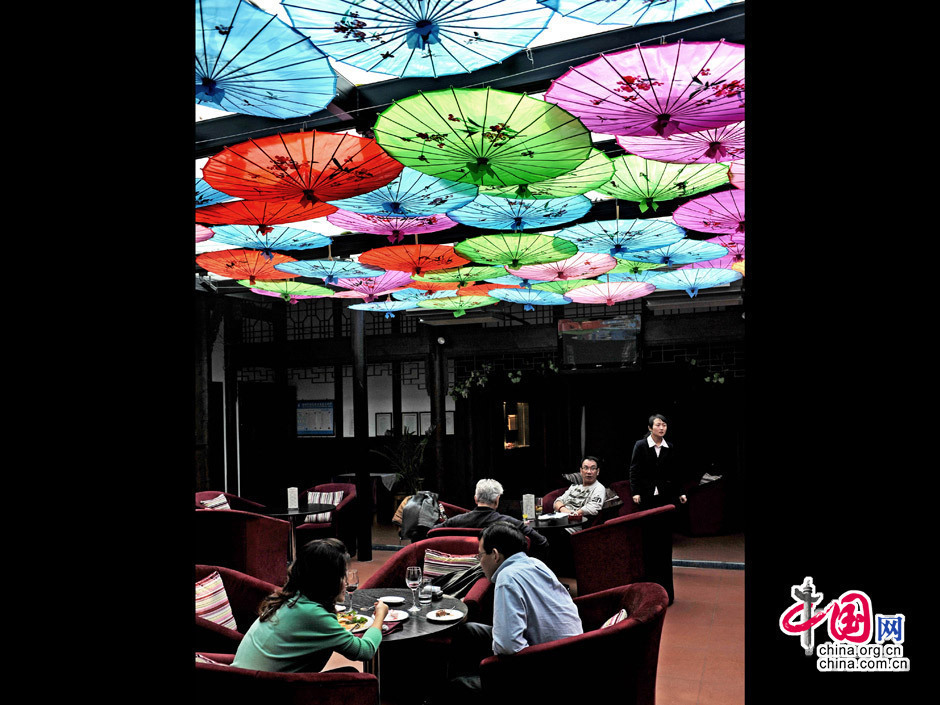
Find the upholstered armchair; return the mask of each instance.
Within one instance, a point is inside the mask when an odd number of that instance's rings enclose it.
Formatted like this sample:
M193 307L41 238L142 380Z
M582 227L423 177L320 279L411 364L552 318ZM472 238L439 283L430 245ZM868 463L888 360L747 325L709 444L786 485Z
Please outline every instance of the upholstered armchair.
M259 604L269 595L277 590L278 586L224 566L204 565L195 565L194 577L197 582L217 571L220 575L231 610L237 626L234 630L199 616L195 617L194 651L229 653L234 654L244 634L257 617Z
M730 524L729 509L729 489L728 480L718 479L713 481L691 487L686 492L688 499L687 503L683 506L684 511L680 513L679 531L688 536L708 536L726 533Z
M358 505L356 486L350 483L327 483L311 487L304 493L301 504L306 501L306 492L332 493L343 491L342 499L330 513L330 520L323 522L301 523L295 529L296 546L300 547L312 539L332 537L340 538L346 546L348 552L352 555L357 551L357 535L356 524Z
M559 702L570 699L598 700L595 691L599 688L613 696L599 701L622 703L626 705L655 705L655 689L661 634L669 598L662 586L652 583L634 583L579 597L574 600L582 620L583 634L527 647L514 654L491 656L480 662L480 674L485 692L498 694L499 702L524 702L532 699L533 690L547 689L552 701ZM619 612L626 609L626 618L606 628L600 626Z
M623 503L617 509L615 516L621 516L640 511L639 505L635 504L632 499L633 493L629 480L612 481L609 486L621 499Z
M197 564L222 566L233 569L270 583L280 586L286 582L288 561L291 542L291 526L289 522L269 516L236 510L215 510L204 509L193 511L192 557Z
M202 653L220 665L196 662L190 693L202 700L216 700L231 703L276 703L280 705L376 705L378 701L378 681L375 675L361 672L336 672L284 673L259 671L237 668L230 665L234 655L215 653Z
M625 515L571 535L574 570L579 595L585 595L618 586L642 581L659 583L666 591L671 605L674 598L672 566L672 522L676 507L671 504Z
M469 510L459 506L451 504L446 502L440 501L439 504L443 508L446 515L448 519L459 514L467 513Z
M200 491L195 493L195 509L205 509L209 508L202 502L214 500L221 495L227 500L230 509L252 512L258 512L265 509L265 505L253 501L230 493L218 491L206 490L208 491Z

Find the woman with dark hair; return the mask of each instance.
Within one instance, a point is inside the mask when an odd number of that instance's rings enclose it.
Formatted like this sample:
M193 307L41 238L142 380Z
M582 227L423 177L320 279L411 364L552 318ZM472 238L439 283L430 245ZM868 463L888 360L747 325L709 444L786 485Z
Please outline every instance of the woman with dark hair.
M667 420L660 414L652 414L648 421L648 432L644 437L636 442L632 454L629 476L630 485L633 492L633 500L642 510L670 503L678 505L686 502L684 474L681 464L681 458L676 458L674 445L666 442L664 437L667 429Z
M334 651L351 660L370 660L375 654L381 640L381 628L388 611L387 604L376 601L374 622L360 637L354 635L338 622L334 604L345 601L346 585L346 571L349 558L343 543L335 538L311 540L301 548L290 568L286 585L260 603L258 618L250 627L238 647L232 666L254 670L277 672L317 672L322 670Z

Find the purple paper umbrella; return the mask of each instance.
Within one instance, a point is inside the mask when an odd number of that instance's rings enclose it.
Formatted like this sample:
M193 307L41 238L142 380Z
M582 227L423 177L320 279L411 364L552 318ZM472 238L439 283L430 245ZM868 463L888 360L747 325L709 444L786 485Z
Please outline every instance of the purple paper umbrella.
M386 235L389 242L394 243L402 242L405 235L418 235L448 229L456 226L457 222L444 215L436 215L417 217L384 216L354 213L349 211L338 210L327 217L328 222L335 226L345 228L354 232L369 233Z
M740 160L732 163L729 168L729 182L735 187L743 190L745 187L745 159Z
M744 121L738 123L693 133L678 133L666 138L655 136L617 136L616 141L627 152L650 160L674 163L704 163L727 162L744 158L745 150L745 138Z
M212 238L214 234L212 230L202 225L196 224L195 229L195 243L203 242Z
M571 69L553 82L545 96L546 100L577 116L590 131L603 134L668 137L677 133L696 132L743 121L745 104L744 46L720 40L716 42L683 42L645 47L639 46L609 55L604 55Z
M730 234L742 242L745 234L745 198L743 190L728 190L696 198L677 208L673 214L673 220L679 225L689 230L711 234Z
M641 297L649 294L655 290L654 285L646 282L612 282L600 282L571 290L565 295L574 302L586 304L605 304L610 306L618 302Z
M401 271L388 271L378 276L357 278L339 279L335 285L347 290L334 293L334 298L361 298L368 303L374 302L379 296L408 287L412 282L410 273Z
M528 265L515 269L507 268L507 272L512 275L526 280L555 281L592 278L611 270L617 266L618 260L608 254L587 252L580 252L570 257L556 262Z

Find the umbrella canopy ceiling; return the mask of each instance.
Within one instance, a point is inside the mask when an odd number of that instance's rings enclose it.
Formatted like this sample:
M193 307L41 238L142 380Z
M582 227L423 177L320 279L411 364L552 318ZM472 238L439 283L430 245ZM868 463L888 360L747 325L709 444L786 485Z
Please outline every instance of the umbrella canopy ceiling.
M246 0L195 0L195 98L197 104L210 105L221 110L272 118L301 117L325 108L336 95L337 76L330 65L327 55L304 36L282 20L258 8Z
M567 17L571 17L595 24L633 26L675 21L684 18L708 13L744 0L538 0L544 5Z
M515 186L484 186L479 188L481 194L511 198L537 199L560 198L583 194L596 189L603 185L613 175L613 163L602 150L593 149L589 158L570 171L557 177L534 183Z
M207 225L252 225L261 233L270 232L275 225L310 220L329 215L337 210L335 206L318 202L309 203L252 201L248 200L236 200L228 202L219 203L195 209L195 223Z
M585 196L579 195L555 199L539 199L529 200L497 197L482 194L464 207L449 212L447 216L460 224L492 230L519 231L530 229L548 229L577 219L585 215L592 208L592 202Z
M567 173L591 156L592 144L590 133L576 117L555 105L528 96L490 88L468 89L449 89L420 93L396 102L379 115L374 127L375 140L393 157L407 166L436 177L488 186L505 186L540 182Z
M276 226L264 233L258 233L256 228L246 225L227 225L214 227L214 240L220 243L229 244L237 247L258 249L267 257L271 257L275 250L297 250L314 249L330 245L332 241L329 237L310 231L298 228Z
M359 262L365 264L386 269L407 272L413 275L419 275L428 271L451 268L470 263L469 261L457 253L452 246L440 245L394 245L366 251L360 255Z
M700 289L728 284L741 278L743 273L727 268L699 268L692 267L678 269L668 272L657 273L651 281L657 289L685 290L691 298L696 295Z
M541 234L524 234L507 233L473 237L456 244L455 249L458 254L477 264L503 265L515 268L526 265L558 261L574 255L578 252L576 244L563 239Z
M712 234L730 234L742 239L745 234L745 192L737 188L700 197L678 207L673 214L673 220L681 226L695 231Z
M470 203L478 194L478 188L475 184L457 182L431 176L410 168L404 168L398 177L387 184L358 196L330 202L342 210L363 214L410 217L429 216L446 212Z
M727 249L719 245L710 242L685 239L668 246L636 252L629 254L630 259L663 265L674 266L715 259L722 257L727 255Z
M606 253L618 257L624 257L630 252L665 246L677 242L685 237L685 230L668 219L651 219L599 221L578 224L559 231L554 235L575 243L580 251Z
M276 265L278 271L292 274L294 276L300 276L321 279L330 284L335 284L340 278L346 278L378 276L384 273L384 269L349 260L334 259L298 260Z
M291 278L299 275L274 268L279 264L296 263L294 259L285 255L275 253L271 258L265 257L259 250L243 249L203 253L195 258L197 265L213 273L223 277L234 279L247 279L252 286L260 279L268 279L273 280Z
M214 189L202 178L195 178L195 207L197 208L223 202L235 200L235 198Z
M251 291L260 295L278 297L292 304L296 304L298 300L304 299L329 297L333 295L333 290L327 287L297 281L293 279L283 280L256 280L253 285L249 280L239 280L238 283L247 287L251 287Z
M455 296L453 297L447 297L419 300L417 305L422 308L439 309L452 311L455 318L465 315L467 310L499 303L499 299L489 296Z
M418 308L417 304L413 301L409 300L382 300L378 301L349 305L349 309L362 310L376 312L383 312L386 318L395 318L395 311L412 310Z
M733 162L729 168L729 181L734 187L743 190L745 187L745 160L741 159L740 161Z
M702 131L689 133L678 133L664 139L660 137L617 136L616 141L625 151L644 158L658 161L678 163L704 163L729 162L745 158L745 128L742 122Z
M668 137L678 132L695 132L730 124L744 120L745 89L744 46L722 41L714 42L679 42L654 46L640 46L596 58L572 69L554 81L545 95L545 99L578 116L589 130L602 134Z
M211 229L197 224L195 227L195 241L197 243L206 241L210 239L214 236L214 231Z
M413 277L413 281L434 282L456 282L462 286L505 275L506 271L503 266L491 266L465 265L453 269L437 270Z
M551 281L574 279L585 279L595 277L614 268L617 262L615 258L607 254L588 252L581 252L567 259L549 263L528 265L517 268L507 267L507 271L512 275L528 280Z
M409 272L395 271L388 271L373 277L345 278L338 279L335 285L347 291L334 294L339 298L357 296L364 298L366 302L374 301L377 296L407 287L412 282Z
M355 213L339 210L327 217L328 222L336 226L360 233L371 233L385 235L390 242L394 243L401 242L406 235L416 235L454 228L458 224L445 215L440 214L436 215L415 217L382 216Z
M728 184L728 165L723 163L705 164L684 164L660 162L632 155L625 155L614 160L614 173L610 182L597 190L606 195L638 203L642 213L649 208L657 211L659 202L690 196Z
M575 302L587 304L603 304L611 306L618 302L643 297L653 292L655 288L652 284L645 282L611 282L601 281L571 290L566 296Z
M282 3L296 29L310 37L317 46L337 60L368 71L403 77L415 76L434 77L465 73L494 64L526 48L545 28L553 12L535 0L440 0L433 2L417 0L285 0Z
M533 310L535 305L541 306L564 305L571 302L571 299L561 294L548 291L522 288L501 288L491 290L490 296L499 300L522 304L525 310Z

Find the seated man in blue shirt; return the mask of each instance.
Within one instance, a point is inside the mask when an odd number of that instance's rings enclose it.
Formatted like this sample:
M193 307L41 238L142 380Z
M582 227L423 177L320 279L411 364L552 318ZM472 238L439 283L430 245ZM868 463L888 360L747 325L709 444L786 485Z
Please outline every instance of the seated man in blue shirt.
M494 654L513 654L529 646L582 634L583 629L577 609L568 591L543 562L525 554L526 541L521 531L506 522L496 522L486 527L479 539L479 558L484 574L495 586L493 625L469 623L460 626L453 645L456 652L455 667L472 671L484 657ZM443 703L470 702L483 693L479 675L457 677L450 681Z

